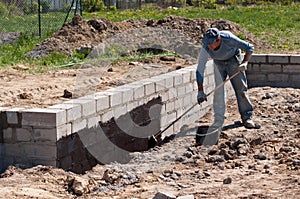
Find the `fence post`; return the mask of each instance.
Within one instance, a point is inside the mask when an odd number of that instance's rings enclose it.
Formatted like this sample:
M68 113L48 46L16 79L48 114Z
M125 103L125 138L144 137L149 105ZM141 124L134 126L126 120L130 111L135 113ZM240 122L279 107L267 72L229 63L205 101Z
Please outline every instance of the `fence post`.
M38 0L38 21L39 31L39 35L40 39L42 35L41 32L41 10L40 9L41 5L40 0Z

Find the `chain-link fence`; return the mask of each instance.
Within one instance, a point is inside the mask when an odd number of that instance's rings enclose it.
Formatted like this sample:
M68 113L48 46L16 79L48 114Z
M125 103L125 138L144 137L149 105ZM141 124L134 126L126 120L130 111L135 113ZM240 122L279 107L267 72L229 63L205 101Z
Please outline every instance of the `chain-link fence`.
M21 32L27 34L32 34L32 35L45 37L62 27L65 21L69 21L74 15L82 11L81 8L81 0L0 0L0 15L1 19L0 24L0 32Z
M65 22L69 22L75 14L82 13L83 9L87 12L93 12L108 9L141 9L142 7L150 4L162 7L171 6L178 6L183 5L184 0L112 0L0 0L0 32L15 32L28 34L42 37L46 37L61 28ZM177 3L181 1L181 5Z

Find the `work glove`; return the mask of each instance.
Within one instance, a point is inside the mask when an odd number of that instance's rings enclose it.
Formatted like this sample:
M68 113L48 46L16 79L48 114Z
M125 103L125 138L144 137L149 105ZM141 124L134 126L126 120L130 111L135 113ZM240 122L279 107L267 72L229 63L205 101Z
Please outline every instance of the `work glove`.
M202 102L207 101L207 97L205 93L202 91L198 91L197 99L199 106Z
M239 65L239 71L242 72L246 71L247 69L248 62L243 62L243 63Z

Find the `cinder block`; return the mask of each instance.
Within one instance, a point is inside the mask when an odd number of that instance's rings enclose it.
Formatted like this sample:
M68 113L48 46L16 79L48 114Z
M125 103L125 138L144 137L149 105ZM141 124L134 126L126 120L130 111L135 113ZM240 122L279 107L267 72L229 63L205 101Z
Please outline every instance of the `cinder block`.
M248 66L247 72L251 72L252 73L256 72L260 72L260 64L258 64L252 63L254 64L249 63Z
M284 82L288 81L289 77L288 74L268 74L268 81L273 82Z
M24 143L20 144L21 143L4 143L3 146L5 152L5 156L7 157L12 156L10 157L21 156L25 156L26 154L24 148L21 146L24 146Z
M66 118L67 116L66 122L68 123L76 120L82 117L82 108L80 103L76 101L70 100L70 101L60 104L54 105L47 108L54 109L61 109L66 111Z
M62 137L66 137L66 136L71 134L71 124L65 124L56 128L46 129L45 128L43 129L37 128L33 129L33 140L39 142L39 141L43 142L47 142L47 141L51 142L55 142L62 138Z
M290 63L294 64L298 64L299 67L300 61L300 55L291 55L290 58Z
M144 97L145 90L144 85L138 82L134 83L136 84L130 84L130 85L133 89L134 100L140 99L140 98Z
M151 95L155 93L155 83L154 83L155 81L151 79L148 79L140 81L144 86L145 90L145 94L146 96Z
M289 64L291 65L283 65L283 72L286 73L294 73L292 74L299 73L300 75L300 64L298 65L293 65Z
M299 83L300 81L300 75L299 74L295 75L297 74L293 75L291 75L291 80L292 82L296 82Z
M167 93L168 95L168 100L173 100L178 97L177 90L176 88L170 88Z
M268 57L268 63L282 63L289 64L289 55L279 54L269 54Z
M110 106L110 97L107 95L105 95L101 92L100 92L95 95L96 105L96 112L100 112L104 110L109 108Z
M26 157L30 158L44 158L55 159L57 154L57 149L55 144L51 145L47 145L31 144L27 143L29 144L25 144L21 146L24 147L24 152L25 150Z
M186 94L192 93L193 91L193 83L187 83L185 86L185 90Z
M267 54L253 54L251 57L250 61L249 59L249 64L256 63L266 63L267 61Z
M113 107L113 115L115 118L116 119L120 117L122 115L126 114L127 111L127 107L125 106L121 106L123 105L119 106Z
M103 123L108 121L112 118L114 117L113 112L112 110L108 110L102 114L101 117L101 122L103 122Z
M174 101L169 101L171 102L167 102L165 105L167 114L168 113L171 112L175 110L175 105Z
M7 120L8 124L17 124L22 121L18 121L18 113L22 111L23 110L25 109L23 108L14 108L6 110L6 112Z
M192 95L190 94L188 94L184 96L183 99L183 105L184 107L188 107L192 105Z
M72 122L72 133L74 133L78 132L83 129L87 128L87 120L85 119L81 119L83 118L79 119L75 121Z
M16 141L21 142L29 142L31 140L31 136L33 132L32 128L16 128Z
M182 75L182 80L183 84L190 82L191 76L191 72L189 70L181 69L177 71L178 73Z
M87 128L89 129L95 127L97 127L99 125L100 117L101 116L96 115L94 116L90 116L87 120Z
M250 73L252 74L247 74L247 78L248 82L255 83L257 81L262 82L266 82L267 80L267 75L265 74L258 74L252 73L254 74Z
M181 86L176 87L177 89L177 96L180 97L184 96L186 94L185 87L187 86L183 85Z
M5 128L7 129L3 129L3 135L4 143L13 142L15 141L15 138L14 137L12 128Z
M35 108L33 109L24 109L22 112L22 125L26 126L43 127L54 127L59 126L66 123L66 112L65 110L53 109L45 108L43 109L39 108Z
M12 109L9 107L0 107L0 112L5 112L7 110Z
M81 105L82 109L82 116L84 117L92 115L96 113L96 101L95 99L79 98L74 100L74 103L79 103Z
M260 72L266 72L270 73L277 72L282 72L282 68L281 64L261 64L260 70L262 71Z
M165 87L168 88L172 88L174 85L174 79L172 75L168 74L165 74L161 76L164 77L165 81Z
M104 94L108 96L109 96L110 100L110 107L111 107L122 104L123 99L122 98L122 92L118 91L115 88L109 89L102 93Z
M157 76L150 78L154 80L155 89L155 92L158 92L166 89L166 81L163 76Z
M173 73L172 76L174 73L173 79L174 77L174 86L181 85L183 84L183 75L182 74L177 72L178 71L172 72Z

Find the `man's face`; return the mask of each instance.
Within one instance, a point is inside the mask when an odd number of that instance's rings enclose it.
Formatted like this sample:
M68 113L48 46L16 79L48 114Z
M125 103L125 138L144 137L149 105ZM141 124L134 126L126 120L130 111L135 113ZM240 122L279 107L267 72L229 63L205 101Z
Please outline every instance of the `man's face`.
M221 39L219 38L217 39L216 39L214 43L208 45L208 48L213 51L218 49L220 47Z

